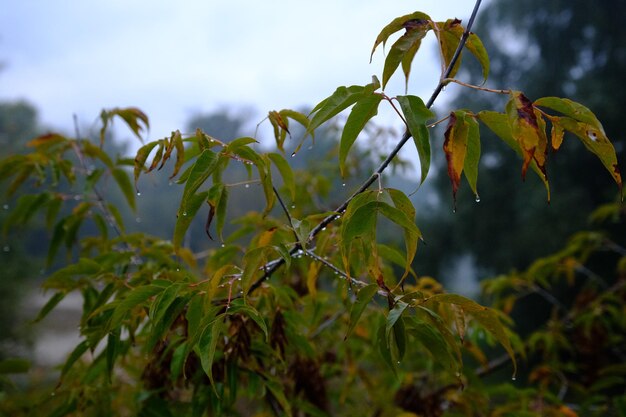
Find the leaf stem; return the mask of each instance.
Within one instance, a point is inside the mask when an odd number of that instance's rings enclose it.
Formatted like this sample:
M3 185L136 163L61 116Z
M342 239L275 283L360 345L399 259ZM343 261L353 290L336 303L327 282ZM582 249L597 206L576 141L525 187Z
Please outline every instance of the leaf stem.
M510 94L512 90L504 89L492 89L471 84L463 82L454 78L447 78L442 81L444 81L450 84L450 82L458 84L465 87L474 89L482 91L500 94Z

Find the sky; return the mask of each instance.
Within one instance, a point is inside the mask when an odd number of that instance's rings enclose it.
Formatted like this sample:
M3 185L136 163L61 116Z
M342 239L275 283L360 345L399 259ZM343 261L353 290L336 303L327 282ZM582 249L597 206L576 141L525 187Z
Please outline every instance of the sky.
M212 0L110 0L103 2L80 0L0 0L0 101L24 99L36 106L44 126L71 131L75 113L83 125L93 124L102 108L133 106L141 108L151 119L150 139L159 139L184 126L191 116L226 108L234 112L246 109L257 124L269 110L312 106L330 94L340 85L368 84L373 74L381 75L384 56L381 48L369 64L370 53L376 34L393 18L416 11L426 12L436 21L457 17L467 22L474 2L463 0L423 0L409 2L405 0L318 0L314 2L279 0L264 2L249 0L216 1ZM409 92L427 99L437 82L440 63L431 33L414 62ZM386 89L388 95L404 94L404 81L399 71Z

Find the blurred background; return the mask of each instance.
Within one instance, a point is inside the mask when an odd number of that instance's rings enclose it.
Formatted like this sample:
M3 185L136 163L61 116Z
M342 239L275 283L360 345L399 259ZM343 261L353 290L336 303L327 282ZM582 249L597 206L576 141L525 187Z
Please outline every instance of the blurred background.
M420 9L436 20L458 17L466 24L473 1L425 1L409 6L403 1L317 1L314 5L280 1L267 4L244 0L225 2L110 1L105 3L35 0L20 2L0 1L0 157L25 151L25 143L36 135L52 131L73 135L75 114L83 135L97 135L97 117L102 108L137 106L150 116L149 141L167 136L174 130L191 133L198 127L225 141L252 134L270 109L293 108L304 112L341 85L364 84L382 70L383 51L377 51L370 66L367 61L377 32L393 18ZM426 244L420 247L413 267L419 275L437 276L449 290L477 296L480 279L526 267L534 259L558 249L573 232L588 227L587 218L595 207L615 200L618 191L599 161L571 136L553 157L547 168L552 187L552 201L548 205L544 186L532 176L521 182L521 160L500 142L483 131L478 204L465 183L459 191L456 214L444 164L442 128L432 131L433 163L427 182L412 196ZM474 31L483 39L491 58L491 75L486 87L522 89L531 100L544 96L566 96L594 110L624 165L623 111L626 104L623 76L626 72L626 29L620 20L626 15L626 3L620 0L586 1L493 0L484 2ZM25 326L47 299L36 287L48 272L44 267L49 233L42 222L34 222L15 239L0 241L0 358L27 354L42 366L56 365L77 341L76 323L81 299L69 299L40 327ZM143 178L137 214L124 213L130 226L169 239L174 225L178 187L168 187L167 174ZM431 33L414 62L408 92L427 99L438 81L439 69L438 53ZM506 98L450 86L434 107L440 118L453 108L500 110ZM296 168L311 170L337 169L336 160L325 157L339 138L336 129L321 130L314 146L291 160ZM384 184L412 193L419 185L415 166L383 175ZM357 185L377 162L371 139L354 152L364 156L347 182L348 187ZM140 143L118 124L106 144L114 154L131 155ZM390 113L381 112L382 141L394 143L403 130ZM458 79L480 84L479 66L468 56ZM210 246L201 226L189 234L187 243L198 251ZM231 204L243 213L254 209L243 194L232 193ZM404 94L404 81L398 73L387 88L387 95ZM267 122L257 136L267 148L273 145ZM4 221L15 199L1 202L0 221ZM322 204L332 209L342 196L331 196ZM401 155L405 162L417 161L409 149Z

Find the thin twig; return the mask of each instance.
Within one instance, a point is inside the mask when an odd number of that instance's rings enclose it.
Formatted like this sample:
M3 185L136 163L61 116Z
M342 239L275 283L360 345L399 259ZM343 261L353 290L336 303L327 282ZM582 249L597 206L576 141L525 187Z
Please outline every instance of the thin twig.
M450 82L452 82L468 88L470 88L482 91L500 94L510 94L512 90L504 89L492 89L471 84L463 82L454 78L447 78L443 81Z

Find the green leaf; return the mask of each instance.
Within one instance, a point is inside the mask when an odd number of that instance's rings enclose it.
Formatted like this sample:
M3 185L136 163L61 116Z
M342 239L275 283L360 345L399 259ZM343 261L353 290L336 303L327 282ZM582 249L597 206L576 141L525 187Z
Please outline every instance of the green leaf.
M465 157L464 170L464 174L468 181L469 185L476 197L478 202L480 198L477 190L477 185L478 171L481 149L479 127L477 120L472 117L466 117L466 123L468 124L467 151Z
M350 263L349 260L352 244L356 239L360 239L372 248L374 252L376 248L376 242L375 242L377 215L379 212L393 222L403 228L407 253L404 276L408 275L418 242L421 233L415 224L413 220L408 218L405 212L382 201L370 201L354 198L350 204L344 215L344 219L341 230L341 243L342 257L347 271ZM356 204L363 204L355 209Z
M424 37L429 29L429 25L427 21L423 22L410 27L406 31L392 46L385 60L383 72L382 87L384 90L389 80L402 61L405 74L405 82L408 83L408 77L410 70L410 61L404 61L407 56L411 58L415 55Z
M434 22L437 28L433 31L437 37L439 42L439 46L444 62L444 67L448 68L457 49L464 30L460 23L462 22L457 19L450 19L445 22ZM459 57L447 78L454 78L460 67L462 54Z
M76 262L58 270L54 273L44 282L43 287L46 288L67 289L72 290L75 286L74 277L91 276L98 274L102 269L101 265L97 262L91 259L85 258L81 258Z
M592 125L581 122L578 122L573 119L566 117L562 117L553 119L553 123L563 129L576 135L583 143L588 150L597 156L605 167L609 172L620 189L622 189L622 182L621 173L619 168L615 149L602 128L598 129Z
M89 348L89 344L87 340L84 340L76 346L69 356L64 365L61 371L61 378L69 371L74 364Z
M339 156L340 171L342 176L346 176L345 167L346 159L349 151L359 134L364 128L369 120L375 116L378 112L378 107L383 97L381 94L372 94L359 100L352 109L343 130L340 143Z
M108 305L115 308L109 322L109 329L116 329L130 310L141 305L151 297L156 295L163 291L164 287L156 285L146 285L137 287L127 293L125 297L117 300Z
M289 417L293 416L290 402L287 398L285 394L285 388L281 386L278 382L272 379L264 379L263 382L264 384L282 407L285 414Z
M186 283L173 283L158 295L152 303L149 310L149 316L152 322L152 325L155 326L166 317L164 317L168 309L176 299L182 289L189 285Z
M253 307L245 303L243 299L237 299L232 301L228 310L228 314L233 315L231 314L242 313L246 315L254 321L264 333L267 340L269 338L269 334L266 322L258 311Z
M216 154L208 149L205 149L198 157L195 162L191 167L185 186L181 203L181 208L184 209L187 205L187 201L202 185L213 172L217 165L217 159Z
M388 340L393 327L400 318L408 306L408 304L403 302L397 302L396 304L387 316L386 325L386 329L385 331L387 340Z
M214 320L203 332L198 343L196 351L200 359L202 368L209 379L216 395L218 395L212 371L213 363L215 356L218 340L220 335L223 331L223 324L221 320Z
M283 156L277 153L269 153L268 156L270 160L274 163L280 173L283 180L285 186L289 192L292 200L295 199L295 191L296 191L294 175L292 170L288 163Z
M398 360L402 360L406 347L406 338L404 322L403 323L402 315L408 306L408 304L401 301L398 301L387 316L386 325L386 337L388 344L390 339L391 331L393 331L397 349L398 351Z
M40 321L46 317L49 313L51 311L65 298L66 294L65 292L57 292L49 299L39 312L33 322L36 323Z
M517 141L513 138L507 115L492 111L481 111L478 115L478 119L483 123L520 156L522 156L522 150ZM534 160L531 160L530 167L539 177L543 182L547 192L548 202L550 199L550 186L547 178L539 168Z
M490 67L490 61L486 50L482 42L478 36L474 33L470 33L467 40L465 46L472 54L478 61L481 66L482 70L483 79L483 83L486 82L489 75Z
M173 238L174 247L177 251L181 247L184 240L184 237L191 223L195 217L203 202L207 201L208 192L207 191L188 196L187 199L182 201L181 204L185 203L183 208L182 205L176 220Z
M366 96L372 93L376 88L376 81L366 86L359 86L355 85L348 87L342 86L337 88L333 94L318 104L311 112L312 115L311 120L307 129L305 135L312 134L313 131L322 124L357 102Z
M131 209L134 211L136 210L135 197L135 191L133 190L133 186L127 172L120 168L114 168L111 172L120 189L125 197Z
M468 313L496 338L508 353L512 361L514 369L513 376L517 371L516 356L511 344L510 340L505 331L504 327L500 321L497 312L487 307L482 306L474 301L459 295L453 294L436 294L428 299L429 302L435 302L453 304L458 306Z
M419 156L421 173L420 184L422 184L426 178L429 171L431 156L431 152L428 128L425 123L435 115L426 107L421 98L409 95L407 96L397 96L396 98L402 110L408 129L412 136Z
M373 298L379 289L377 284L371 284L362 288L358 291L356 299L351 309L350 314L350 320L348 328L344 340L348 338L354 329L363 312L367 306Z
M386 336L386 321L383 321L379 326L377 331L376 342L377 347L380 354L383 359L396 376L397 376L397 370L394 362L392 358L391 350L389 346L388 339Z
M601 124L593 112L582 104L576 102L566 98L552 97L544 97L537 100L533 103L534 105L548 108L559 112L575 120L589 125L599 130L603 130Z
M405 323L407 328L407 332L413 336L415 340L422 344L434 358L435 364L440 366L445 369L451 371L456 368L456 360L448 345L440 332L432 325L415 317L404 317Z
M426 14L419 12L415 12L413 13L398 17L393 20L381 30L376 39L371 52L370 62L377 47L382 43L384 46L389 36L396 32L418 23L431 21L431 18Z

